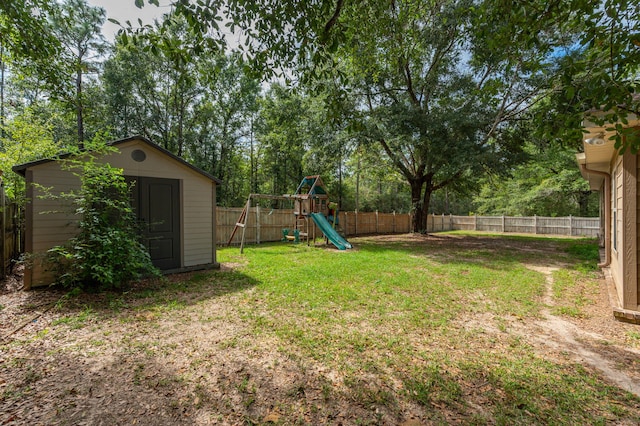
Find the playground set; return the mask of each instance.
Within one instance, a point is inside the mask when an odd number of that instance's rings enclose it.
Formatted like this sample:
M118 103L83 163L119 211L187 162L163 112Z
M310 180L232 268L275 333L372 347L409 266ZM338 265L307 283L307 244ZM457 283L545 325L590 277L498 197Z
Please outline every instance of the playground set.
M337 203L330 202L327 189L319 175L305 176L294 194L281 196L261 194L250 194L230 237L226 245L230 245L238 228L243 228L240 247L241 254L243 252L245 237L245 232L252 200L285 200L292 201L294 218L291 228L283 228L283 241L291 241L295 242L306 241L308 245L310 240L315 241L315 227L310 224L310 220L320 229L327 241L331 242L338 250L344 250L352 248L351 244L339 234L335 227L339 224Z

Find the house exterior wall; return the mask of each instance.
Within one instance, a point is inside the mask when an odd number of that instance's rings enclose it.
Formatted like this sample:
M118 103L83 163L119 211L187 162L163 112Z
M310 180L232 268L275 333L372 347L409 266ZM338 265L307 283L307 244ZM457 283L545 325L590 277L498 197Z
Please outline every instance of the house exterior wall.
M606 203L606 192L610 188L605 188L605 182L603 181L602 185L599 190L599 211L600 225L600 229L598 237L599 241L599 247L606 247L606 234L607 226L605 217L606 218L607 216L605 212L611 207Z
M622 237L623 221L623 178L622 157L615 156L613 162L613 166L611 174L611 207L612 212L611 217L611 265L610 269L613 281L616 283L616 288L619 302L623 300L623 253L621 241Z
M640 118L634 114L630 114L624 122L616 123L615 129L592 120L591 115L604 117L605 111L588 111L583 122L585 130L582 143L582 152L575 154L584 179L588 179L591 189L600 189L605 200L602 211L606 214L604 236L606 255L605 262L601 265L608 268L616 290L617 300L611 300L615 319L640 324L640 287L639 283L640 271L640 180L640 165L636 154L631 153L629 148L623 155L619 154L617 145L620 126L627 126L621 136L625 139L631 130L640 135Z
M638 249L637 240L638 236L637 229L637 186L638 181L637 164L637 156L627 151L623 156L623 182L624 194L623 209L624 227L622 237L624 255L623 302L624 309L638 310Z
M636 204L636 214L635 218L636 228L635 242L636 246L636 263L635 268L636 278L634 287L635 289L635 299L636 307L635 309L640 310L640 163L637 158L637 155L633 155L636 161L636 181L634 197Z
M116 145L119 152L108 154L101 160L115 167L123 169L125 175L175 179L180 180L180 194L181 268L190 268L217 263L215 248L215 213L216 183L185 165L178 162L160 151L145 143L133 140ZM80 183L78 178L68 171L62 169L60 162L52 161L31 167L26 171L27 185L31 193L26 212L27 220L26 251L34 254L35 261L32 268L25 275L25 288L50 284L53 276L45 270L39 258L51 247L62 244L77 233L77 216L69 212L74 208L69 204L65 206L57 199L44 199L40 197L43 193L37 184L55 188L55 193L77 189ZM132 152L136 150L144 152L146 158L142 161L133 160ZM61 211L58 213L44 213L49 211Z
M611 213L611 275L616 287L618 299L623 309L638 310L639 293L638 280L640 266L638 262L639 257L638 248L638 221L640 217L638 210L640 203L638 203L638 167L637 156L628 152L621 156L616 155L612 161L611 180Z

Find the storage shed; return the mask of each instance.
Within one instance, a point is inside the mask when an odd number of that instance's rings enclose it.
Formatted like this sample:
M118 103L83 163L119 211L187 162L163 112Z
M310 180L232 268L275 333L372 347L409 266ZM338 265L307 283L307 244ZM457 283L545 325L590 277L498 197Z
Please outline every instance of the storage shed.
M122 169L126 178L136 182L132 196L132 200L142 227L143 238L148 246L153 263L164 272L176 272L219 267L216 258L216 187L222 182L143 137L132 137L109 143L117 150L97 160ZM76 234L78 217L72 212L73 208L59 198L42 198L44 186L54 194L79 188L79 179L72 172L62 167L62 159L69 157L64 155L54 159L44 159L15 166L12 170L25 177L27 190L25 251L34 255L34 262L25 272L25 289L47 285L53 282L53 276L45 269L41 257L52 247L63 244Z

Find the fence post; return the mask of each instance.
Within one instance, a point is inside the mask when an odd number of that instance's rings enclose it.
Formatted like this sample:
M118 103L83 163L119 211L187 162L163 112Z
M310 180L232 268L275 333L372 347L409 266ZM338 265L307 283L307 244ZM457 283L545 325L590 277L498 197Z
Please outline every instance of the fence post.
M394 209L393 213L392 224L392 233L396 233L396 213Z
M537 234L538 232L538 224L537 215L534 215L534 234Z
M573 220L572 215L569 215L569 236L573 236Z
M503 213L502 218L502 233L505 233L505 217Z
M344 215L343 224L344 234L346 238L348 235L348 229L347 216L348 214L345 210Z
M358 236L358 212L357 208L354 212L355 216L355 236Z
M376 234L380 233L379 232L379 217L377 208L375 212L376 228Z
M472 230L477 231L477 214L474 213L474 229Z
M449 226L448 230L450 231L453 230L453 222L452 215L450 212L449 217Z
M441 218L441 231L445 231L444 222L444 213L442 213Z
M260 207L258 203L256 206L256 244L260 244L261 240L260 231Z

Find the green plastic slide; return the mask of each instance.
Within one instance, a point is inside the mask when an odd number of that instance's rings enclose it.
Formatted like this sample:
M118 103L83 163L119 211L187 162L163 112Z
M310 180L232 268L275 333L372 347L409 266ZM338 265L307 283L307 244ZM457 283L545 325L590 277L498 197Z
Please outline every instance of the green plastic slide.
M323 214L319 213L311 213L310 215L315 223L320 229L328 240L336 247L340 250L351 249L352 245L337 232L326 219Z

